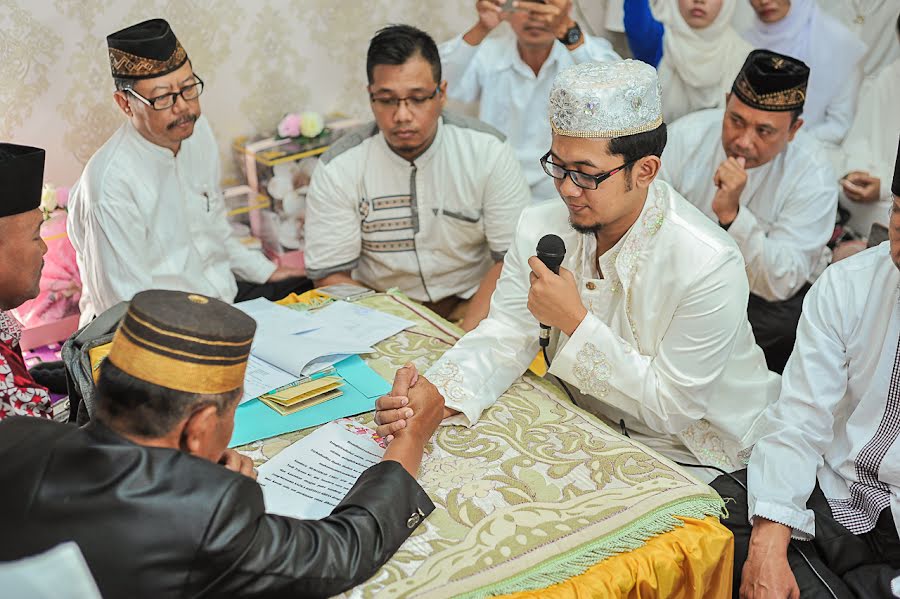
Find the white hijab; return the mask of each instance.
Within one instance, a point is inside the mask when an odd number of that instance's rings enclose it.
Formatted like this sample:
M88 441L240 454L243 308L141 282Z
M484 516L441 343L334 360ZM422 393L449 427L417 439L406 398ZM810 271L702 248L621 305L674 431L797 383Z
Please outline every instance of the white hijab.
M751 27L744 33L744 38L756 49L766 49L793 57L805 62L810 69L810 75L803 115L804 120L810 125L815 125L825 120L827 107L840 92L843 86L855 84L855 74L866 48L848 29L820 10L816 0L791 0L789 12L782 20L768 25L756 17Z
M695 29L689 26L682 16L678 6L678 0L651 0L650 5L655 19L665 25L663 57L658 69L663 95L663 106L664 120L670 122L690 112L724 105L726 92L730 90L732 84L752 48L730 25L738 0L723 0L721 9L715 20L704 29Z

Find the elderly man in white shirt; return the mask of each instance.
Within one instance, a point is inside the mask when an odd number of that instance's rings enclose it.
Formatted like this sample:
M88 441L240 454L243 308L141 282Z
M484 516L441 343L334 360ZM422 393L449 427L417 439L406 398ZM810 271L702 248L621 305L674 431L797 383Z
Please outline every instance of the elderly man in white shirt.
M479 21L467 32L439 45L441 59L449 86L449 98L465 102L479 101L479 118L508 136L530 187L533 201L540 201L557 197L551 180L544 175L539 160L550 144L550 129L547 117L547 100L553 80L561 70L573 64L589 61L603 62L620 59L608 41L583 33L578 23L570 18L572 0L548 0L544 3L521 1L512 6L502 0L481 0L475 3ZM486 37L505 20L510 24L514 36Z
M201 115L199 99L204 83L194 72L188 56L165 20L156 19L139 23L108 36L111 71L116 84L115 100L127 120L90 160L72 191L68 220L68 233L75 249L83 284L80 306L82 326L118 302L130 300L136 292L156 288L187 291L215 297L227 302L264 296L277 300L295 290L308 289L311 285L300 270L276 266L259 253L246 248L232 235L220 189L220 170L218 148L206 118Z
M723 522L734 532L736 544L735 590L742 598L775 597L890 597L892 580L900 576L900 442L900 269L900 148L893 177L889 240L829 267L807 295L793 353L784 372L782 392L777 402L767 411L759 428L763 434L753 449L746 474L746 489L739 488L743 473L734 481L721 479L714 485L728 501L729 515Z
M755 439L754 426L766 406L778 396L779 376L767 370L761 350L755 345L746 313L748 285L740 252L730 237L657 176L666 139L656 71L644 63L629 60L609 63L585 63L564 69L557 77L549 99L553 143L542 160L562 199L533 206L523 213L487 318L441 357L424 375L434 386L418 382L408 393L440 393L447 407L445 423L471 426L528 367L539 347L539 322L551 327L547 357L552 357L550 372L574 387L576 403L671 459L733 471L741 466L740 449ZM404 426L410 410L395 396L378 399L379 430L386 435ZM567 249L557 275L535 256L535 247L548 233L559 236ZM709 469L697 471L711 479L716 473Z
M673 124L660 176L730 234L743 254L750 286L749 317L757 341L765 352L769 368L780 373L790 354L804 294L827 253L826 247L834 228L838 192L836 178L817 141L801 131L808 68L802 62L777 53L758 50L751 53L734 82L725 110L709 110L686 116Z
M441 112L446 99L447 82L441 80L441 63L435 43L426 33L404 24L381 29L371 41L367 63L370 96L375 122L348 134L325 154L313 175L307 200L306 231L306 266L317 287L350 283L382 291L395 287L470 331L487 313L490 299L520 212L529 202L528 188L511 148L500 133L479 121Z

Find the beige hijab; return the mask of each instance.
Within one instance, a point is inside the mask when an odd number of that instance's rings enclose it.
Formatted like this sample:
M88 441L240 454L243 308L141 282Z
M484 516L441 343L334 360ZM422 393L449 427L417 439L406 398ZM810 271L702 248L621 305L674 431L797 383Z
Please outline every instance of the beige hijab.
M721 9L715 20L705 29L694 29L689 26L680 13L677 0L650 0L651 9L655 18L665 26L663 57L658 68L663 95L663 112L665 121L670 122L686 114L704 109L724 106L725 97L752 47L730 26L737 0L723 0Z

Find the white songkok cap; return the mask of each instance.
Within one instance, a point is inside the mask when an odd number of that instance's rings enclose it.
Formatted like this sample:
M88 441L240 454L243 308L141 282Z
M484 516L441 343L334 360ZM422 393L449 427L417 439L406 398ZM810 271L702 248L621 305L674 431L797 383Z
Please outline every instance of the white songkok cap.
M605 63L587 62L573 65L560 72L555 79L550 93L549 106L549 118L554 133L569 137L592 138L615 138L654 130L662 124L661 93L656 70L646 63L629 59Z

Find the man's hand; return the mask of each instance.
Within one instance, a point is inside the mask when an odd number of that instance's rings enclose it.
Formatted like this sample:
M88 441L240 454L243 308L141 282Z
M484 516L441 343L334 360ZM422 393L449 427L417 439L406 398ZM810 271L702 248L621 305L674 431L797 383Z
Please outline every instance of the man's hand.
M740 599L800 599L800 591L787 559L787 550L792 530L784 525L761 518L756 517L751 535L748 557L742 571L740 593Z
M376 401L375 421L377 426L375 431L389 443L404 429L411 427L414 434L426 436L423 442L427 440L442 419L459 413L444 406L444 398L433 384L418 373L414 365L408 364L397 372L390 395L383 396ZM434 428L428 429L430 421L435 417L435 410L439 416L434 424Z
M266 282L269 283L275 283L294 278L303 278L306 274L304 270L287 266L278 266Z
M477 0L475 6L479 20L477 25L489 32L498 26L502 22L504 15L502 10L503 0Z
M714 176L714 183L718 189L713 199L712 208L721 225L729 225L736 219L740 206L740 198L747 182L747 173L745 169L746 160L742 157L730 157L720 164Z
M529 291L527 308L539 322L549 326L558 328L570 337L581 323L588 312L582 302L574 276L571 272L564 268L560 268L560 274L556 276L537 256L533 256L527 261L532 270L530 274L531 286Z
M878 201L881 195L881 184L879 178L872 176L868 173L863 171L852 171L839 181L843 190L848 199L856 202L867 203Z
M571 0L545 0L543 3L524 0L520 0L515 5L517 10L528 11L531 20L538 21L547 26L550 31L552 31L557 39L561 38L573 24L570 16L572 4Z
M254 480L258 477L251 459L243 455L232 449L226 449L218 463L222 465L227 469L242 474Z

